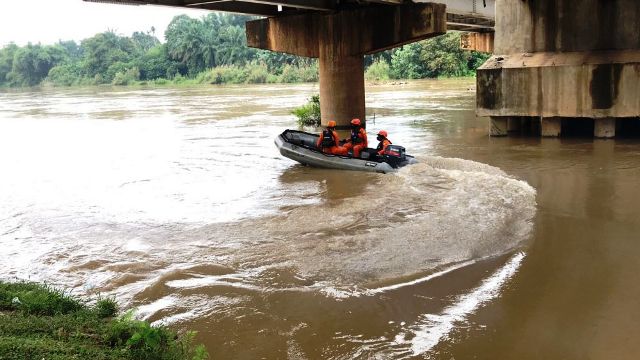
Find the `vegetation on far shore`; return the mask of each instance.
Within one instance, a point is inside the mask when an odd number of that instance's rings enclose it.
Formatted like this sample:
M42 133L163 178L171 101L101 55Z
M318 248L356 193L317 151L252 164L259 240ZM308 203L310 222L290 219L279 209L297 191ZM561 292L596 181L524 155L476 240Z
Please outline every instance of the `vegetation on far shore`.
M0 282L0 359L6 360L43 359L51 360L84 359L102 360L113 359L149 360L153 359L162 360L186 359L193 360L209 358L203 345L193 345L194 333L188 333L180 336L168 328L151 326L148 322L134 320L130 312L117 318L117 304L111 299L100 299L92 306L63 292L41 284L21 282L17 283Z
M73 41L60 41L54 45L29 44L25 46L10 44L0 49L0 87L69 86L116 85L214 84L279 83L314 82L318 80L318 60L250 48L247 47L244 23L252 17L216 13L212 13L199 19L191 18L185 15L176 16L167 27L163 44L156 38L154 28L145 32L136 32L129 36L124 36L111 31L101 33L77 43ZM445 35L365 57L366 79L374 81L383 81L391 79L411 79L460 76L473 76L475 69L485 61L488 55L460 50L460 33L452 32Z

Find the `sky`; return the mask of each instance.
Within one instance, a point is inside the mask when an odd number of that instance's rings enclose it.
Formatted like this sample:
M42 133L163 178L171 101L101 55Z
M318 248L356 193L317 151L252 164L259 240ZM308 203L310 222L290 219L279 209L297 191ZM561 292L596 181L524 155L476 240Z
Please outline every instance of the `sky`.
M176 15L184 14L198 18L207 14L207 11L155 6L130 6L85 2L81 0L0 0L0 48L13 41L20 46L29 43L53 44L61 40L72 40L79 41L104 31L113 30L119 34L129 36L135 31L149 31L153 25L156 29L156 36L164 42L164 31L171 20Z

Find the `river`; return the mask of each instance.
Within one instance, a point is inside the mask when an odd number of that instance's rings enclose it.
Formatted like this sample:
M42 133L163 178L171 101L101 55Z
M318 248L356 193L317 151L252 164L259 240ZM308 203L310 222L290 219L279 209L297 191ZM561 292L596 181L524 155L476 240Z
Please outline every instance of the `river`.
M310 169L280 156L272 141L284 129L298 127L290 111L319 90L315 84L137 89L79 89L0 93L0 279L45 281L83 296L112 296L140 318L182 330L196 330L213 358L246 359L349 359L354 358L509 359L637 359L640 355L640 284L637 273L640 269L640 143L636 140L593 140L589 138L544 139L527 137L489 138L487 120L474 117L475 81L453 79L393 85L371 85L367 87L368 133L386 129L394 143L404 145L420 162L391 175Z

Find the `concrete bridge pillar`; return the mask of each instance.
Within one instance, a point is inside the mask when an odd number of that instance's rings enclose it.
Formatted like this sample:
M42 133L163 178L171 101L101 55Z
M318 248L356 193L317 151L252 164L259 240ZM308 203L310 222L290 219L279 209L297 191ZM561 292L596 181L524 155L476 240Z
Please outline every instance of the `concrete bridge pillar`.
M366 121L365 98L364 61L363 56L348 56L334 57L329 53L321 51L319 59L321 111L322 119L322 125L331 120L339 119L338 124L342 126L348 126L350 119L357 118Z
M616 118L602 118L594 120L594 136L597 138L611 138L615 137L616 129Z
M541 118L541 137L560 137L562 130L562 119L558 117L554 117L550 118Z
M620 123L640 116L640 1L634 0L496 0L496 30L493 56L477 72L477 115L492 117L529 117L542 118L541 135L554 136L561 134L560 125L563 121L574 129L582 126L586 129L594 124L596 137L614 137L616 118Z
M320 77L320 99L323 125L334 119L340 128L347 129L352 118L359 118L365 122L364 55L377 52L446 33L446 18L445 5L428 3L407 3L401 5L368 7L348 9L326 14L312 13L276 17L246 22L248 45L252 47L319 59Z

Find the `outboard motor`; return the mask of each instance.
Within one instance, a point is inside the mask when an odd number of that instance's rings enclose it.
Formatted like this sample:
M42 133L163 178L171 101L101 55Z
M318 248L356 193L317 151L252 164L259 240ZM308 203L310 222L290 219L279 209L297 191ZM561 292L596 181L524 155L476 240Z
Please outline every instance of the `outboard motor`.
M402 163L406 161L406 152L404 147L397 145L389 145L385 150L383 157L385 162L386 162L394 168L396 168Z

